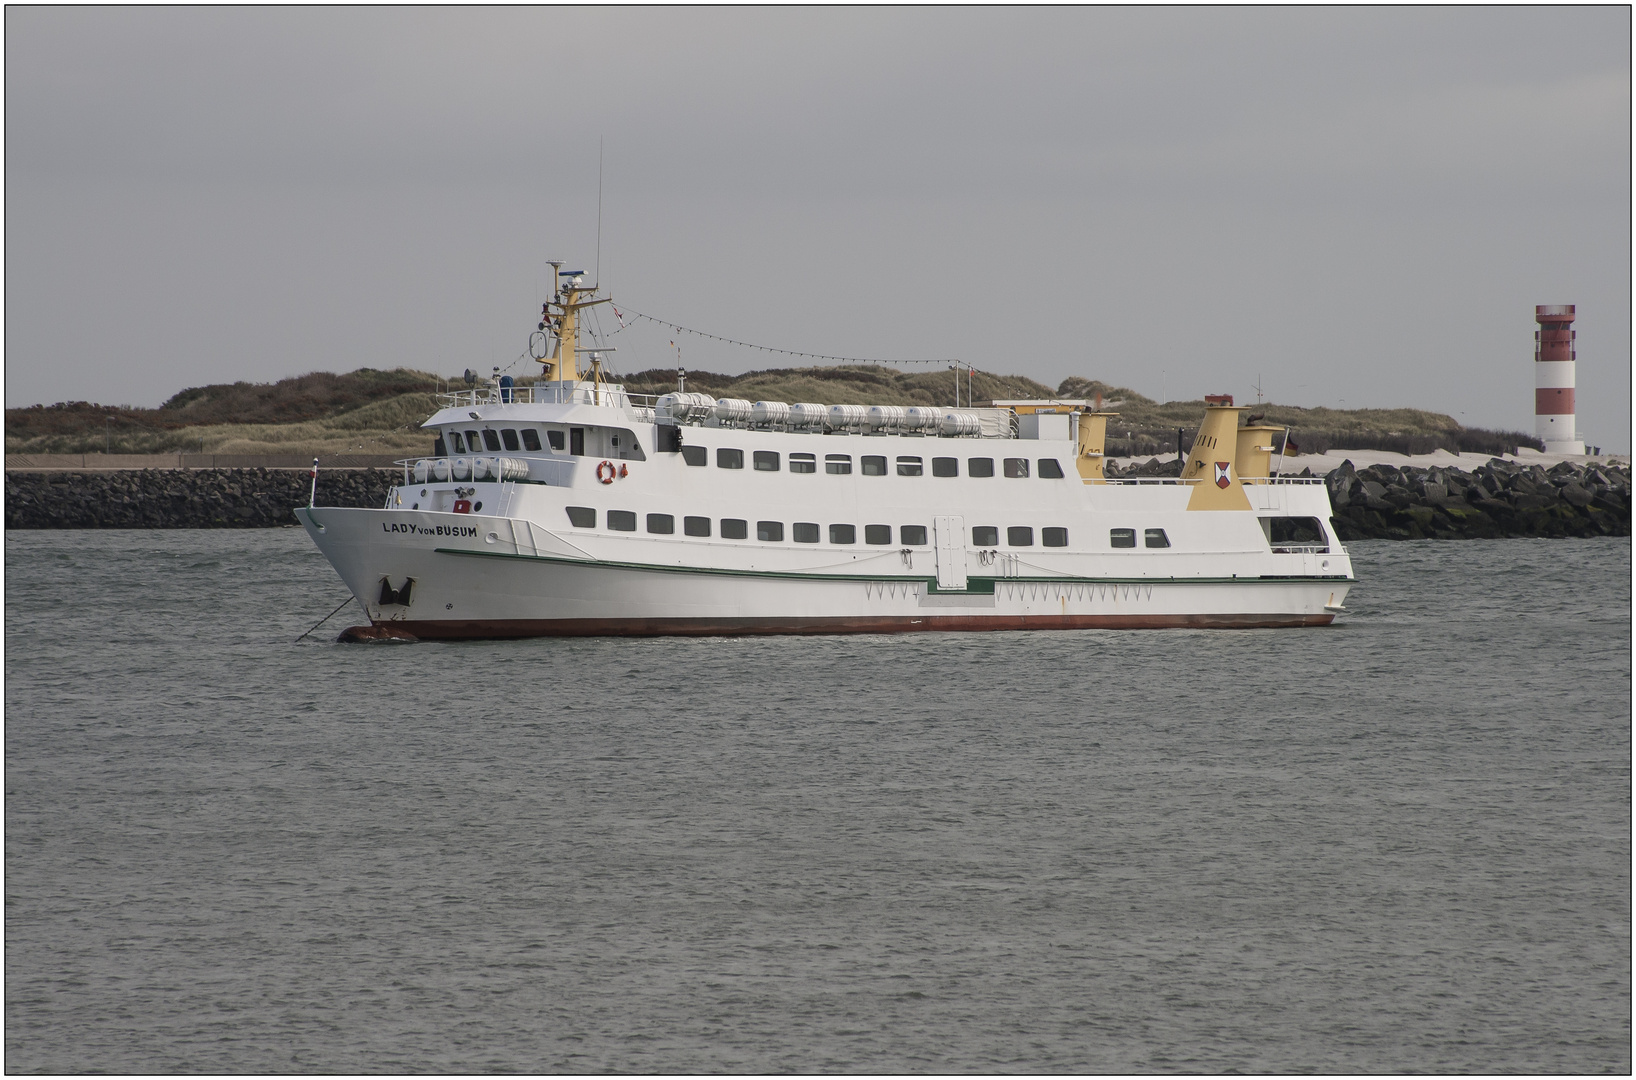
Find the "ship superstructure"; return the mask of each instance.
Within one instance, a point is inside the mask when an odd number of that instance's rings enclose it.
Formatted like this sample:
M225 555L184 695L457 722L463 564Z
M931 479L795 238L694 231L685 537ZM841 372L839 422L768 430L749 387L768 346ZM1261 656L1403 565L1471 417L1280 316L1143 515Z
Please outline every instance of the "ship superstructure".
M834 405L721 399L685 392L643 398L603 379L600 350L580 347L578 315L600 299L578 273L559 270L562 287L543 311L533 342L543 378L529 386L502 377L451 395L424 425L434 437L434 454L403 463L403 477L379 509L301 507L297 516L368 612L376 635L451 638L597 634L701 634L1077 628L1309 626L1332 622L1353 580L1349 557L1333 532L1328 494L1320 481L1271 475L1276 428L1243 424L1230 398L1211 400L1180 479L1110 479L1102 467L1108 413L1079 401L1019 402L988 408Z

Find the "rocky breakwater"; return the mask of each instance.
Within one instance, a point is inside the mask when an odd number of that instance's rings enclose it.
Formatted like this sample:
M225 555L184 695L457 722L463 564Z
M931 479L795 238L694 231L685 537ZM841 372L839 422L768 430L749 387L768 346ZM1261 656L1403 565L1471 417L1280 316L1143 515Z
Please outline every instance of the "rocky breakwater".
M292 509L307 504L311 480L304 470L252 469L207 469L82 472L7 472L5 480L5 528L10 529L107 528L253 528L297 525ZM402 478L399 471L382 469L319 471L316 502L320 506L381 507L391 485Z
M1348 460L1324 477L1334 507L1336 532L1342 540L1377 539L1627 536L1631 534L1630 469L1602 464L1574 465L1564 461L1548 469L1495 458L1468 473L1454 468L1375 465L1357 471Z

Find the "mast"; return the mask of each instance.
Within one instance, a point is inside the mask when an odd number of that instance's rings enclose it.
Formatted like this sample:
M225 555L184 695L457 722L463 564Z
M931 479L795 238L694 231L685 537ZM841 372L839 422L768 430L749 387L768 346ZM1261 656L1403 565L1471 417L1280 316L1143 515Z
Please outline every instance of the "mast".
M539 360L546 367L542 374L547 380L577 382L580 378L578 363L578 348L579 310L607 302L612 298L593 298L599 285L583 286L583 270L563 271L561 261L551 261L557 278L555 295L542 309L543 324L554 328L556 341L550 356Z

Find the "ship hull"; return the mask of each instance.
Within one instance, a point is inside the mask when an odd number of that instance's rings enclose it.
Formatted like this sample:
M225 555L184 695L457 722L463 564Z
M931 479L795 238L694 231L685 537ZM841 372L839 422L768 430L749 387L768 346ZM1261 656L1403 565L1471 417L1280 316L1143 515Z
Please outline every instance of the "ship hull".
M728 566L636 564L589 557L563 538L522 521L459 515L417 515L414 531L402 529L403 512L303 507L297 515L378 627L422 639L520 638L524 637L886 633L926 631L1307 627L1332 623L1352 582L1336 576L1174 577L972 577L962 590L942 590L925 560L900 559L898 551L835 571L795 572ZM382 602L382 585L395 592L412 580L409 603Z

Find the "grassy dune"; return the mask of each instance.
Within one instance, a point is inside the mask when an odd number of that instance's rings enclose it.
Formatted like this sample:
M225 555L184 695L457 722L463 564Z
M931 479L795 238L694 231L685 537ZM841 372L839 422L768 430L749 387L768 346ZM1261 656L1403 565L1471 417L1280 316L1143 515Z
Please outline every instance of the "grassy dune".
M437 409L435 391L457 381L418 371L361 369L347 374L314 373L270 384L223 384L183 390L157 409L136 409L77 402L6 410L7 453L84 453L108 448L117 453L208 452L212 453L413 454L429 452L431 439L418 426ZM1343 410L1265 404L1253 408L1269 423L1289 427L1302 450L1379 449L1422 454L1437 448L1495 454L1538 443L1525 434L1463 428L1450 416L1411 408ZM829 404L955 405L956 374L946 369L906 372L875 366L762 370L734 376L698 371L687 375L687 389L720 397ZM1109 423L1109 452L1118 456L1159 453L1175 449L1177 428L1188 443L1205 409L1202 398L1158 403L1130 389L1076 376L1053 388L1022 376L978 372L970 377L971 392L978 405L997 399L1053 398L1096 399L1120 416ZM660 395L677 389L674 370L655 369L615 378L636 394ZM958 377L963 404L967 379Z

